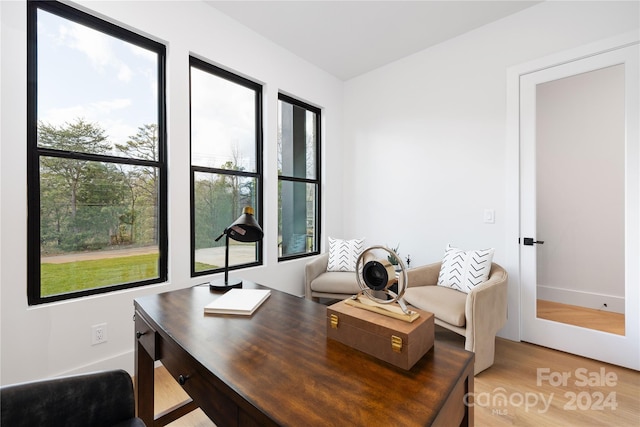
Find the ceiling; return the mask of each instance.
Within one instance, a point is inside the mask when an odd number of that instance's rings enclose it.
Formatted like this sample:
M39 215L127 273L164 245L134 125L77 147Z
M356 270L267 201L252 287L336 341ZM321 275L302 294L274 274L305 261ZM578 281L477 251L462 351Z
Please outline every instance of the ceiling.
M486 1L482 0L464 1L451 0L447 1L311 1L307 0L291 1L227 1L205 0L205 2L263 36L340 79L347 80L517 12L540 2L536 1Z

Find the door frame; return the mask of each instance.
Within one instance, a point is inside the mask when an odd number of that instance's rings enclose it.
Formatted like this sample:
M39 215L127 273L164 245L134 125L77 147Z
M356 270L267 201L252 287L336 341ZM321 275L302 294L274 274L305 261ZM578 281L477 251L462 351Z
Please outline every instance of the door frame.
M636 45L640 40L640 34L636 31L631 31L623 34L586 45L551 55L509 68L507 72L507 86L506 167L506 242L507 256L505 262L507 268L510 273L508 302L510 320L502 331L500 335L507 338L520 341L522 337L522 311L521 251L522 245L518 242L521 236L520 221L520 108L520 80L521 76L555 66L561 65L627 46ZM635 310L640 310L640 291L636 288L631 290L627 287L625 294L626 300L635 303ZM636 328L630 329L626 332L636 339L636 342L640 341L640 331ZM640 236L640 231L633 228L627 231Z

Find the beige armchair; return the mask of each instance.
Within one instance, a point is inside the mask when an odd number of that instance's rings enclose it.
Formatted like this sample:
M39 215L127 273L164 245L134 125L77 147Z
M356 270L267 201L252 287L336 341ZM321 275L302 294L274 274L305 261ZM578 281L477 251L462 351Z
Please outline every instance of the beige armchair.
M408 271L409 276L408 287L404 296L406 302L419 309L434 313L436 324L459 334L465 337L465 349L475 353L475 375L491 366L494 362L495 338L497 331L503 327L507 319L507 271L496 263L492 263L492 267L487 281L477 286L467 294L447 287L437 286L441 263L437 263L414 268Z
M320 298L345 299L360 292L355 272L339 272L335 271L329 272L327 270L329 255L328 253L323 253L306 264L305 269L305 298L313 301L318 302Z

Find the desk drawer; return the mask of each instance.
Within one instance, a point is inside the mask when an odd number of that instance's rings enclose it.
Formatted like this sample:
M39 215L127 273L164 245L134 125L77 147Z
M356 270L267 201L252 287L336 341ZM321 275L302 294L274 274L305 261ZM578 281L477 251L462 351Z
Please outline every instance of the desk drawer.
M174 379L181 385L184 390L203 411L219 426L238 426L238 405L214 384L215 380L211 379L201 373L202 367L177 345L162 340L163 356L161 361Z
M135 318L135 332L137 341L140 343L153 360L159 360L159 355L157 353L158 345L157 347L158 336L157 332L152 328L140 314L136 311Z

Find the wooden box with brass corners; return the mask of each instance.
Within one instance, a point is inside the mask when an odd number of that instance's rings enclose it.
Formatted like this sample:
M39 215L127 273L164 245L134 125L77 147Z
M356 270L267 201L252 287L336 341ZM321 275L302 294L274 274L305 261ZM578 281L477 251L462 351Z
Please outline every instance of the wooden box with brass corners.
M327 338L335 340L356 349L403 369L410 370L434 345L434 314L427 312L413 309L421 315L412 322L407 322L346 304L346 299L327 307Z

